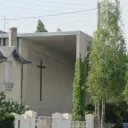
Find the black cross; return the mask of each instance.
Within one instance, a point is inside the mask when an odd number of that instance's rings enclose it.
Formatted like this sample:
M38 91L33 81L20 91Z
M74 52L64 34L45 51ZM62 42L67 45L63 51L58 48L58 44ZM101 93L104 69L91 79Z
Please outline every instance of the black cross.
M44 65L43 67L42 61L41 59L40 64L41 65L37 65L37 68L40 68L40 101L42 101L42 69L46 67Z

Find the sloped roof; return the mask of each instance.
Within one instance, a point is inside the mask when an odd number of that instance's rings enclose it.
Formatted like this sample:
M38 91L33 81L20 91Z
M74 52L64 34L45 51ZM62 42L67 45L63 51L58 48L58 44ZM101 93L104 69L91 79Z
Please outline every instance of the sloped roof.
M3 46L5 47L0 47L0 62L5 62L10 56L14 56L12 57L17 61L19 61L24 64L30 64L31 62L27 60L20 56L16 48L17 47L11 46Z
M6 34L8 32L1 31L0 29L0 34Z

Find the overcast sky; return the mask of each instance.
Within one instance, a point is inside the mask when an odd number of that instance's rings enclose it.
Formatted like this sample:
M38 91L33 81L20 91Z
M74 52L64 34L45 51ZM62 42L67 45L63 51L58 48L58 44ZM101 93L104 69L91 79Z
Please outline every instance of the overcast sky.
M10 27L16 27L18 28L18 32L23 33L33 32L36 30L37 20L40 19L45 23L46 28L49 32L53 32L57 31L57 28L59 28L63 31L75 31L80 30L90 35L93 35L93 33L96 29L97 19L97 11L96 9L97 5L96 0L21 0L0 0L0 30L4 30L4 20L2 20L5 15L5 19L16 19L14 20L6 20L5 23L5 29L7 32ZM128 9L128 4L126 0L121 0L122 18L124 26L124 31L126 39L128 39L128 28L127 30L128 24L128 13L127 15ZM65 13L65 12L70 14L51 16L47 16L56 14ZM76 13L69 13L72 12L80 11L83 10L89 10L84 12ZM20 20L17 19L20 18L27 18L28 16L28 19ZM29 20L29 17L37 17L37 18L30 18ZM38 16L43 16L39 18L38 18Z

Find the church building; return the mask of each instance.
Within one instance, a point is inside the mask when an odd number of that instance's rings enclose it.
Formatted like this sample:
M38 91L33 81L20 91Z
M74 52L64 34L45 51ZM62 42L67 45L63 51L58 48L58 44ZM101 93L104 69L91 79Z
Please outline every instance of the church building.
M87 55L88 49L91 47L92 37L80 31L64 32L49 32L41 33L43 32L35 33L29 33L17 34L17 28L11 28L8 33L0 33L0 91L4 91L8 97L20 102L29 106L29 108L37 112L39 116L51 116L51 114L56 112L65 113L72 113L72 92L73 82L75 67L76 58L81 57L83 61ZM89 101L89 97L86 92L86 105Z

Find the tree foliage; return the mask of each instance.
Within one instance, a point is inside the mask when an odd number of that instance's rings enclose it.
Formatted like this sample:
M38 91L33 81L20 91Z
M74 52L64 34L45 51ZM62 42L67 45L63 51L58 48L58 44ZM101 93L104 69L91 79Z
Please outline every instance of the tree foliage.
M45 28L45 26L41 20L38 20L38 22L36 32L48 32Z
M121 27L121 21L119 5L119 1L117 0L116 1L116 3L111 2L108 0L103 0L100 4L100 8L99 25L97 30L94 35L92 47L90 52L89 61L89 70L87 83L88 89L92 97L92 100L97 104L98 112L97 110L98 116L98 124L102 126L100 127L103 128L104 127L105 107L105 101L107 101L120 100L126 84L126 78L125 80L126 72L126 62L127 62L125 41Z
M84 85L85 81L85 62L86 61L82 62L81 58L77 58L76 63L75 70L75 74L73 86L73 110L72 119L75 121L81 121L85 120L84 108L85 102L85 83Z
M94 35L94 38L89 58L89 68L90 70L88 74L88 82L87 80L88 89L94 101L98 101L104 99L111 100L115 98L116 96L116 99L121 95L125 87L126 79L125 81L126 69L126 52L125 41L123 35L123 33L121 27L121 22L119 6L118 6L114 3L113 3L108 0L103 0L101 3L100 25Z

